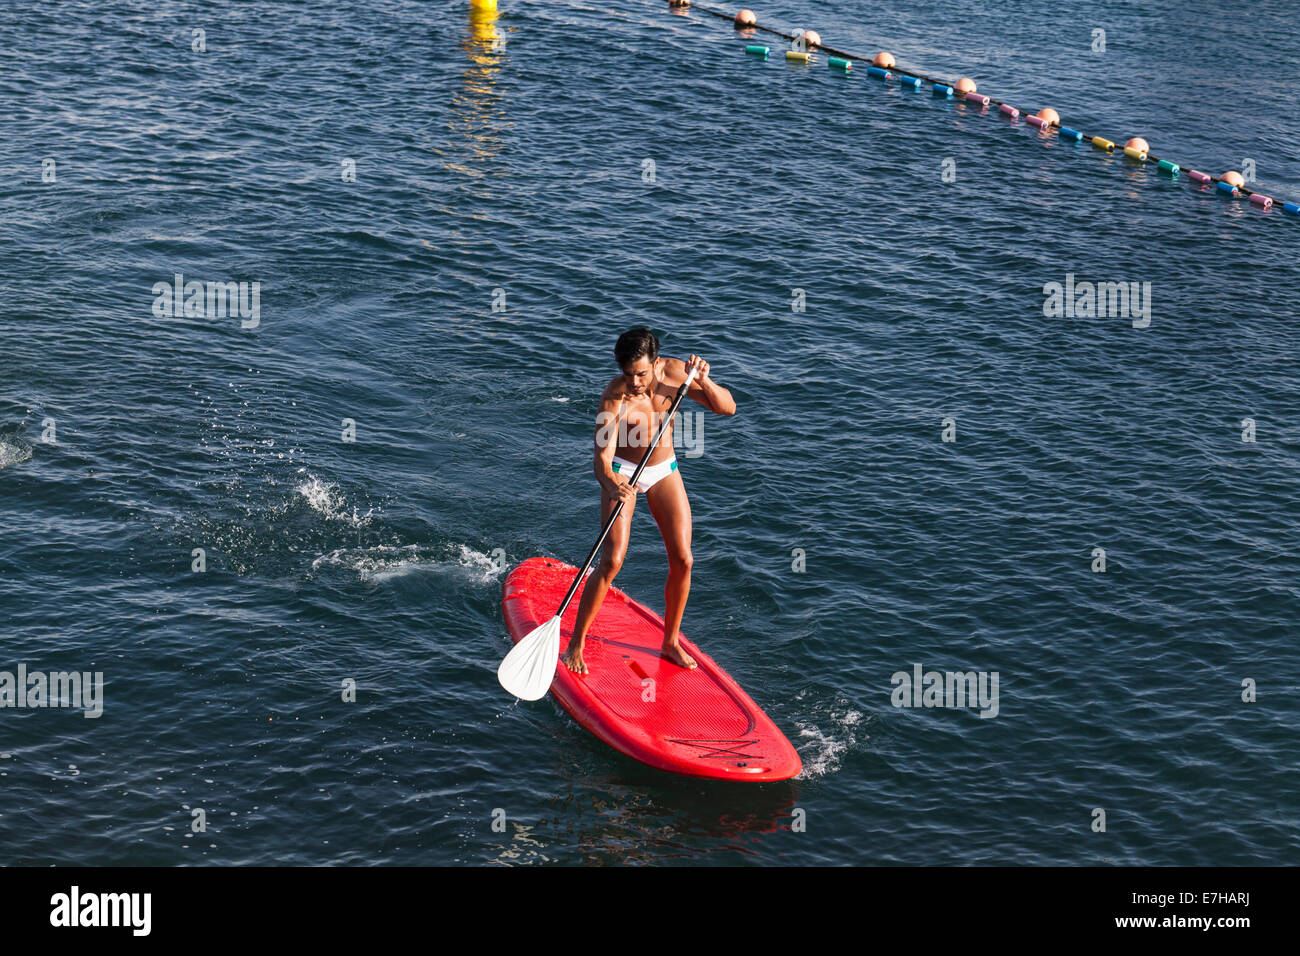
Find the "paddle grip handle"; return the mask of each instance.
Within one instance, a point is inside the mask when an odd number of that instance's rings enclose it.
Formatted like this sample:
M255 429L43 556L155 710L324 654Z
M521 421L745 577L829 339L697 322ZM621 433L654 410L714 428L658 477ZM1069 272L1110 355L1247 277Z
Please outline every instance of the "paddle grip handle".
M598 553L624 506L624 502L621 498L612 511L605 523L600 536L591 550L583 566L572 582L559 609L556 613L556 617L562 617L587 572L593 564ZM698 369L692 369L686 379L678 389L672 405L649 445L628 483L634 486L663 435L666 431L696 376Z

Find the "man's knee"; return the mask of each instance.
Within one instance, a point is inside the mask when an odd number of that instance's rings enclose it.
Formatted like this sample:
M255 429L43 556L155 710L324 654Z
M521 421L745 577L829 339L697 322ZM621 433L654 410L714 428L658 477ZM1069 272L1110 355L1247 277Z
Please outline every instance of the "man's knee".
M689 549L683 552L670 553L669 558L670 571L676 574L685 574L690 572L693 565L693 555Z
M597 566L597 572L600 576L608 581L612 581L616 576L620 570L623 564L625 553L621 553L613 554L606 552L602 556Z

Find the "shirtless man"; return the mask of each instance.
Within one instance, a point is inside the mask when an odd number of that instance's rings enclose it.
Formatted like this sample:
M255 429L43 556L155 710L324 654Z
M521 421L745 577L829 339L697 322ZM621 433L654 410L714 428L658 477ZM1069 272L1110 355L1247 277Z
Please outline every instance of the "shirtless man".
M626 503L604 544L600 561L584 585L573 636L561 661L573 672L588 673L582 652L586 634L623 562L629 541L630 524L638 491L643 492L664 541L670 566L665 591L663 656L685 668L696 668L696 662L679 646L679 629L689 591L692 564L690 507L673 450L673 422L665 432L633 489L628 482L690 369L699 369L687 395L717 414L734 415L737 407L729 391L710 380L708 363L693 354L688 361L658 356L659 342L647 328L636 328L621 335L613 351L622 373L609 383L601 397L595 440L595 474L602 491L602 526L620 499Z

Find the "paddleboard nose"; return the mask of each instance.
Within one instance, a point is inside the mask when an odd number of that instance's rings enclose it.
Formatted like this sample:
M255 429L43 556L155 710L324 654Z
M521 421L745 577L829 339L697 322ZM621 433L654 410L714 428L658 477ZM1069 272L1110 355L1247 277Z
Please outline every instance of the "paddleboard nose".
M589 630L585 656L592 669L581 677L560 666L549 690L558 704L586 730L621 753L662 770L694 777L757 782L788 780L802 771L801 760L792 745L765 713L714 661L679 632L682 647L696 659L699 668L684 670L662 656L663 618L613 586ZM512 639L519 642L555 610L579 569L547 557L525 560L504 581L502 609ZM570 607L560 634L570 634L578 608Z

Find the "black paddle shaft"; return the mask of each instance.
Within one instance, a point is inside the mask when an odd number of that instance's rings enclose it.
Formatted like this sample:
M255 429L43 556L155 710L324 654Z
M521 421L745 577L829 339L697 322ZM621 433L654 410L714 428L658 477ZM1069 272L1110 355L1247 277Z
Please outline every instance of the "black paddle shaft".
M556 617L562 617L575 594L580 583L592 565L602 545L624 506L624 501L620 498L606 522L599 538L592 549L584 565L572 583L559 609L556 613ZM634 487L638 478L646 466L649 459L672 420L688 391L690 385L695 376L692 372L678 390L672 405L628 483Z

